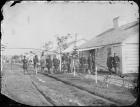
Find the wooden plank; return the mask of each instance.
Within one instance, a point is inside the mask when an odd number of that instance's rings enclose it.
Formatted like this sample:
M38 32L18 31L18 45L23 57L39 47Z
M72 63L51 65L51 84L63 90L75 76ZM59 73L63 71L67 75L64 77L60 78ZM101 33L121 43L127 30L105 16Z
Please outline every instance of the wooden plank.
M128 58L127 60L126 58L126 63L131 63L129 62L133 63L138 62L139 59L137 58Z
M126 63L126 65L127 67L132 66L139 66L139 64L137 63L131 64L133 63Z
M126 51L126 54L138 54L139 53L138 50L134 51L135 50L133 50Z

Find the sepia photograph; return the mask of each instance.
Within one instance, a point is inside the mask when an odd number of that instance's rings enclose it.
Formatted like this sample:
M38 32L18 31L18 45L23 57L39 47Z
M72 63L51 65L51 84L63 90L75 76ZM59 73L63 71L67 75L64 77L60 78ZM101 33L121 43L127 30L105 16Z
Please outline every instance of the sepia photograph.
M133 1L25 1L9 1L4 4L1 10L4 19L1 22L1 60L0 64L1 94L7 98L17 103L18 106L24 105L27 106L138 106L139 86L138 88L139 82L138 78L139 74L139 8L137 3ZM8 103L12 106L12 101Z

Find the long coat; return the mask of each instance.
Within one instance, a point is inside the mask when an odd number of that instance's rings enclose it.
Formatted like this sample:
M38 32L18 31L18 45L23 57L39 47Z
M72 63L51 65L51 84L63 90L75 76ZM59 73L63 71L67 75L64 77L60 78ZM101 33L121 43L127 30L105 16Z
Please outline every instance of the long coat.
M51 68L52 66L52 60L49 58L46 59L46 64L47 68Z
M45 56L42 56L40 60L40 63L41 67L45 67L46 65L46 61Z
M54 67L58 67L60 62L59 61L56 57L55 59L54 57L53 62Z
M107 59L107 67L112 68L113 66L113 57L109 56Z
M118 56L115 56L113 59L113 66L115 67L119 67L120 60Z
M27 69L28 65L28 63L27 59L24 59L22 60L23 64L23 69Z

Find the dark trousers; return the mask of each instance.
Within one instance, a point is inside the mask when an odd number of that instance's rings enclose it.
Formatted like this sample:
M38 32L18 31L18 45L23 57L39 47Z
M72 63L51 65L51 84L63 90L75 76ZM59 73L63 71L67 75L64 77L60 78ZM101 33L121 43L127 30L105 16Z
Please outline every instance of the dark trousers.
M37 64L35 62L34 65L34 69L35 69Z
M49 74L50 72L51 67L47 67L48 71Z
M54 72L56 73L58 70L58 66L54 66Z
M23 68L24 72L24 74L28 72L27 68Z
M70 64L68 64L67 67L68 73L72 72L70 71L71 69L70 68Z
M118 74L119 72L119 67L118 66L114 66L115 73Z
M41 67L41 72L44 72L44 68L46 67Z
M108 66L109 73L110 75L112 71L112 67L110 66Z

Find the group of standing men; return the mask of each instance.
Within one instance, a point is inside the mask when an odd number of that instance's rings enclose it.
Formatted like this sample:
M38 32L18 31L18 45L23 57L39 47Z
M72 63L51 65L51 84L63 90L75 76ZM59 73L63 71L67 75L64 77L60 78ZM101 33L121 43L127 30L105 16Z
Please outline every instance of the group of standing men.
M117 74L119 74L120 64L120 59L116 54L115 52L114 55L114 56L109 55L107 59L107 66L109 71L112 72L113 71L113 67L115 72Z
M52 60L50 55L49 55L46 57L42 51L41 59L40 57L40 62L41 72L42 72L46 71L43 69L47 68L47 73L52 73L51 71L53 71L53 74L54 73L58 71L60 61L59 63L59 61L56 57L55 55ZM39 66L39 61L37 55L33 58L34 68L37 72L38 64Z
M58 71L59 65L59 61L56 57L55 55L53 59L53 61L50 56L47 56L47 59L46 56L45 57L44 52L42 52L40 60L39 59L37 55L36 54L33 58L33 63L34 69L37 75L37 71L39 70L39 65L41 69L41 72L44 72L45 70L45 68L47 68L47 72L50 73L52 72L50 71L57 72ZM23 65L24 74L26 72L28 72L27 67L28 69L28 59L27 61L26 57L25 55L23 61L22 59Z
M39 67L40 65L41 69L41 72L44 72L44 69L47 68L47 72L49 73L53 73L50 71L54 71L52 72L54 73L58 72L59 65L60 63L59 59L57 59L55 55L52 60L51 58L52 57L48 55L46 59L46 57L42 51L42 54L40 60L39 60L37 55L34 56L33 61L34 69L36 73L36 75ZM119 57L115 54L117 53L114 53L114 56L112 56L108 55L107 60L107 66L109 71L111 72L113 71L113 67L115 72L116 73L118 74L119 73L120 61ZM95 70L95 62L92 57L92 55L91 55L87 58L89 59L86 59L83 57L80 58L78 62L79 62L80 66L78 67L82 68L85 67L84 69L87 68L85 69L90 70L90 72ZM62 70L66 68L66 71L71 72L69 71L74 71L70 68L74 68L70 65L72 65L71 62L72 64L71 57L70 59L69 55L66 55L62 57L62 65L65 65L63 66L62 66ZM28 61L24 55L23 64L23 68L25 73L27 70L28 65ZM83 66L86 65L87 65L87 67ZM76 66L75 63L74 65Z
M84 57L80 57L79 61L81 70L83 72L87 72L92 73L92 71L94 71L95 64L94 66L95 63L92 55L90 54L87 58L83 56Z

